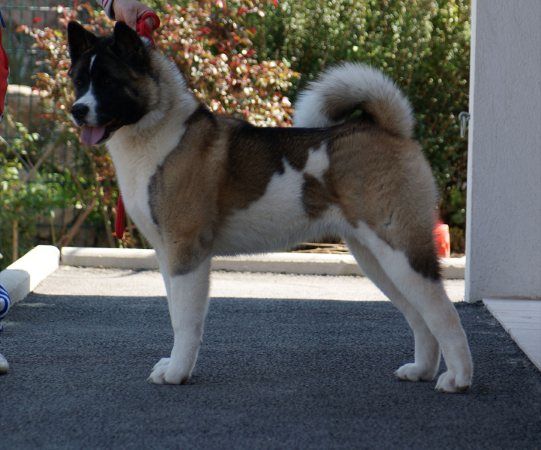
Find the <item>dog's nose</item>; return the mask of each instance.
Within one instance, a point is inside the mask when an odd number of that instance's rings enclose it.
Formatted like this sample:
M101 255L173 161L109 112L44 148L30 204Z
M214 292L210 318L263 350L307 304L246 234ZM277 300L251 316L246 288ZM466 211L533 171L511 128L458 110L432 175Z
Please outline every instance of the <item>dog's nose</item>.
M71 113L73 117L78 124L83 124L87 115L89 111L89 107L87 105L83 104L74 104L71 109Z

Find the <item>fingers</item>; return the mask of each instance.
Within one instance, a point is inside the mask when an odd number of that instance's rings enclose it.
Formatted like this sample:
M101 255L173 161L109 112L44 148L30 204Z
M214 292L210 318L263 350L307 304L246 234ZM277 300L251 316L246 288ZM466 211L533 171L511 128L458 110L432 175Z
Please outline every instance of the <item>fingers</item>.
M151 29L154 29L155 23L154 25L154 20L151 18L147 18L145 21L146 25Z
M137 7L135 11L135 16L133 19L133 25L129 25L135 28L137 20L140 17L146 12L148 11L152 11L150 8L143 4L139 3L137 3ZM151 19L147 19L145 23L149 23L149 20L150 20L150 26L152 27L153 22L152 19Z
M116 0L113 4L114 12L116 20L125 22L129 26L135 30L137 19L147 11L153 11L149 7L135 0ZM152 25L152 19L150 19L151 23Z
M125 11L124 20L128 26L129 26L134 29L136 29L137 18L145 11L142 11L141 5L136 2L132 3L134 4L130 4L130 7Z

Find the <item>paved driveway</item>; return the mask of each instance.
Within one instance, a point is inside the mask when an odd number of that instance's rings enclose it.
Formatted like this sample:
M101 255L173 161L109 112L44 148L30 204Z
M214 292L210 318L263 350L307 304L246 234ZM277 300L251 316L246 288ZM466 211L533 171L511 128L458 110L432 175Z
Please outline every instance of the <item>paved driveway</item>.
M189 386L155 386L144 382L153 364L170 350L172 336L158 273L65 268L52 275L34 294L11 311L0 341L0 348L12 365L11 373L0 378L0 449L37 448L423 448L540 448L541 444L541 376L482 305L457 304L471 343L476 368L474 388L468 395L447 395L434 392L434 383L408 383L395 380L392 371L412 357L412 338L403 317L363 279L348 277L294 277L274 275L215 274L213 293L205 337L195 374ZM456 282L448 287L457 294L462 286ZM281 294L291 294L282 300L270 299ZM350 301L355 291L359 301Z

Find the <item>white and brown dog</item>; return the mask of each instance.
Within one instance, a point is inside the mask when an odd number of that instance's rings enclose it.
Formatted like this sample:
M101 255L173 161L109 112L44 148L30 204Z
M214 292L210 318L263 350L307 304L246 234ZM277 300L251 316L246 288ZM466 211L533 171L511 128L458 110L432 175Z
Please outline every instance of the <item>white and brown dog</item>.
M92 145L107 141L128 213L156 251L167 292L174 342L170 357L161 359L154 367L148 379L154 383L182 384L189 379L198 356L208 304L210 259L214 255L252 253L284 249L302 241L332 234L343 237L362 269L404 314L415 335L415 360L395 371L400 380L432 380L438 372L442 351L448 368L438 379L436 389L447 392L465 391L472 382L472 362L467 340L456 311L444 291L433 241L434 210L437 202L434 178L417 142L412 139L414 120L409 102L387 77L366 65L348 63L329 69L301 95L296 107L295 128L257 128L241 120L214 115L193 96L178 68L158 51L149 47L125 24L117 23L112 37L97 37L73 21L68 28L71 71L77 98L71 110L75 121L82 127L81 140Z

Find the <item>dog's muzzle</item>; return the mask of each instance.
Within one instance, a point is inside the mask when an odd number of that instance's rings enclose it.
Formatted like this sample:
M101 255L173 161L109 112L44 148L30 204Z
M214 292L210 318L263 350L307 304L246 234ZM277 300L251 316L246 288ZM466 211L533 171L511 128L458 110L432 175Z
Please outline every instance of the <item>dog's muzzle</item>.
M73 105L71 109L71 113L75 122L79 126L85 125L86 121L86 118L89 112L89 107L86 105L82 103L78 104L77 103Z

